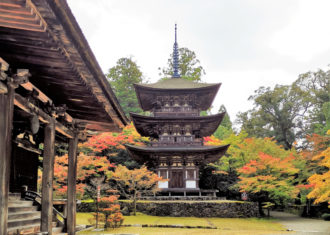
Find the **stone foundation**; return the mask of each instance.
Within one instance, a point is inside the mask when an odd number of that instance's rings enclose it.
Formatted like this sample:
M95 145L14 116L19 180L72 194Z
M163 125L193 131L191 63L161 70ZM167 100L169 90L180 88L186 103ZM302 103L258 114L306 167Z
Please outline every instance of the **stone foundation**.
M247 202L234 201L230 201L224 200L226 201L137 201L137 211L150 215L159 216L187 217L210 217L233 218L255 217L259 216L258 207L257 203ZM120 201L121 209L132 212L133 206L130 201Z

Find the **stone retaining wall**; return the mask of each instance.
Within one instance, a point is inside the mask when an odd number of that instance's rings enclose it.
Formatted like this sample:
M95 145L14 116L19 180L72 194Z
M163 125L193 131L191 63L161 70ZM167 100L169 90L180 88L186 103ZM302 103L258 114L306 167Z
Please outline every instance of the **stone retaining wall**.
M159 216L187 217L211 217L232 218L255 217L259 216L258 209L258 204L249 202L227 201L171 201L137 201L137 211L150 215ZM133 207L131 202L127 201L120 201L122 211L128 211L132 212Z

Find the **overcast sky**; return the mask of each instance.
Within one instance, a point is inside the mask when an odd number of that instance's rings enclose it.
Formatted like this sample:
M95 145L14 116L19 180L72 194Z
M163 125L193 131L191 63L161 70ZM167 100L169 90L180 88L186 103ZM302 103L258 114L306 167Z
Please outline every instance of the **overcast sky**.
M119 58L132 56L146 78L151 82L155 82L159 79L158 68L166 66L169 56L173 49L174 35L174 24L178 23L178 43L180 47L186 47L195 52L206 72L202 80L209 83L223 83L213 104L213 113L217 112L221 104L225 105L233 122L238 111L245 111L252 108L252 102L246 100L261 86L274 86L278 84L290 84L297 79L299 74L312 70L327 69L330 62L330 0L178 0L68 0L69 5L105 74L110 67L114 66Z

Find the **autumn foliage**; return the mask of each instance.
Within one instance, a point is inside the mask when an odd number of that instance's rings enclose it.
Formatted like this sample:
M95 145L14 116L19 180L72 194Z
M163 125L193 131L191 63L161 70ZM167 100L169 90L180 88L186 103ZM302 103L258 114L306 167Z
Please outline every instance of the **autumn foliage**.
M93 218L88 221L93 225L97 219L99 223L100 222L103 223L105 228L114 228L118 227L123 223L124 219L123 215L120 211L120 206L118 203L118 196L113 195L100 198L99 204L99 208L100 214L94 213L93 214Z
M330 165L330 151L329 149L330 139L329 135L322 136L317 134L313 134L307 137L309 147L301 152L301 156L305 159L306 163L304 170L306 180L297 186L300 190L302 195L306 196L310 199L315 199L313 204L316 204L324 202L328 202L330 208L330 171L329 173Z
M110 177L111 172L110 170L115 166L110 163L106 157L94 156L89 156L81 153L78 157L77 166L77 179L76 186L77 198L82 198L85 192L86 182L87 184L88 180L95 177L106 176ZM54 179L55 177L54 185L55 197L62 198L66 197L67 188L68 156L67 154L62 156L56 156L54 168Z
M128 198L133 199L134 213L135 215L136 211L136 204L137 198L141 193L145 193L152 192L154 193L159 190L158 187L158 182L164 180L156 174L148 170L145 165L138 169L130 170L126 166L119 165L113 174L113 178L116 182L117 189Z
M330 147L327 148L327 149L316 155L312 158L313 161L317 161L319 166L324 168L323 173L316 173L309 177L308 181L312 187L312 191L306 196L309 198L314 198L315 200L314 202L315 204L324 202L328 202L330 208L330 170L329 172L330 166Z
M85 148L89 151L96 153L102 153L104 150L116 153L120 150L124 150L125 148L124 144L132 144L140 146L145 145L146 142L148 142L148 138L140 136L133 125L132 123L124 128L122 132L118 133L110 132L106 132L96 135L92 137L85 143L80 147Z
M292 160L294 160L294 156L289 156L283 159L276 157L271 156L261 152L255 160L251 160L241 168L238 169L240 182L239 180L238 184L241 192L260 193L265 193L267 197L273 200L278 202L282 202L285 200L289 200L296 197L299 191L293 184L294 180L294 175L300 171L293 164Z

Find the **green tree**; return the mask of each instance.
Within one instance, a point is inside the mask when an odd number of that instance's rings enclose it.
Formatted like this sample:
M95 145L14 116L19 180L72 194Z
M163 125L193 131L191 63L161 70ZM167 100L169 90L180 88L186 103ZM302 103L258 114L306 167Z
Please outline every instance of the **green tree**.
M201 65L194 51L192 51L187 48L179 48L179 72L182 78L188 80L200 82L203 75L205 75L205 71ZM161 68L158 69L161 70L160 75L163 79L164 78L172 77L174 69L173 68L173 53L171 53L169 58L167 67Z
M306 102L310 102L312 105L308 113L305 117L306 127L306 134L310 134L314 133L322 135L325 135L330 128L330 70L327 71L319 70L315 72L308 72L300 75L298 79L293 83L292 87L299 89Z
M106 75L126 115L129 115L129 112L141 113L142 111L139 106L133 84L136 83L144 83L143 75L136 63L132 58L120 58L117 62L116 66L112 67Z
M251 138L251 136L260 137L274 137L277 142L285 147L285 149L291 149L294 142L300 138L303 138L305 134L304 116L306 115L312 104L310 100L306 98L298 87L284 86L277 85L274 89L262 87L255 91L255 94L248 99L254 101L254 108L246 112L238 114L238 121L242 126L242 130L246 131Z
M325 135L326 131L330 128L330 106L329 97L330 91L329 87L330 75L330 70L327 71L319 70L315 72L308 72L300 75L298 79L290 86L282 86L278 85L273 89L261 87L248 99L254 101L254 109L238 114L238 121L242 126L242 130L245 130L250 136L263 137L274 137L277 142L283 145L286 149L290 149L295 141L304 139L308 135L314 133ZM304 141L300 147L306 147Z
M221 105L219 109L218 113L226 112L226 113L221 123L213 135L214 135L216 138L224 140L223 139L228 137L233 133L232 124L232 123L226 109L224 105Z

